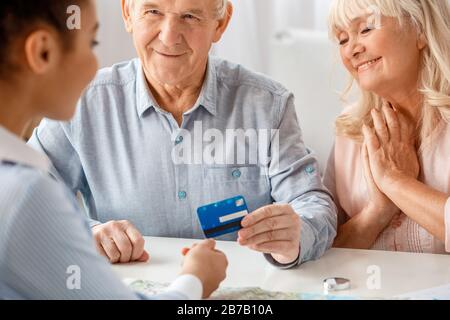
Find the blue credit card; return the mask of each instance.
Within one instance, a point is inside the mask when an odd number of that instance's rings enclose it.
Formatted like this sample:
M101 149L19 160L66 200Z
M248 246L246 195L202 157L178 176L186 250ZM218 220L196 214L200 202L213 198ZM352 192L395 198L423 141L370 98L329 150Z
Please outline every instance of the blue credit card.
M204 233L207 238L213 238L239 230L242 228L241 223L242 219L249 213L245 199L241 196L237 196L229 199L203 206L197 209L198 216Z

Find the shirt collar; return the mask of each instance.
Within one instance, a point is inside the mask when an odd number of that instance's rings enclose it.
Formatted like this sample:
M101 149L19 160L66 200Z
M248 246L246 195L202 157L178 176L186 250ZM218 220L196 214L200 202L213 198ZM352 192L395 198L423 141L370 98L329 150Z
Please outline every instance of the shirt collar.
M217 82L216 67L212 58L208 59L206 75L200 95L194 107L188 112L190 113L197 109L200 105L213 115L217 115L217 108L216 104L217 94ZM137 68L137 78L136 89L137 105L136 105L139 117L141 117L149 108L153 108L156 110L161 110L153 96L148 86L144 71L141 63L138 59Z
M15 163L38 169L49 173L50 167L50 160L43 154L33 149L15 135L11 133L1 126L0 127L0 163L3 162Z

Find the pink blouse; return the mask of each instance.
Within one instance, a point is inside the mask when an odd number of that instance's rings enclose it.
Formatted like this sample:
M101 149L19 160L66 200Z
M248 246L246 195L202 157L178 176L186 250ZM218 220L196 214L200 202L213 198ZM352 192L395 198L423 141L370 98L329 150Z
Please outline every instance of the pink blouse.
M446 233L446 237L445 250L448 252L450 252L450 198L449 198L446 205L445 210L445 215Z
M334 195L339 211L339 224L342 224L362 211L369 201L362 160L361 144L345 137L337 136L334 149L330 157L324 179L325 184ZM422 227L402 213L397 216L392 222L378 237L372 248L378 250L432 253L450 253L450 198L445 210L446 236L445 244L435 238ZM450 124L442 122L424 144L423 152L419 157L421 172L419 180L429 186L446 194L450 194Z

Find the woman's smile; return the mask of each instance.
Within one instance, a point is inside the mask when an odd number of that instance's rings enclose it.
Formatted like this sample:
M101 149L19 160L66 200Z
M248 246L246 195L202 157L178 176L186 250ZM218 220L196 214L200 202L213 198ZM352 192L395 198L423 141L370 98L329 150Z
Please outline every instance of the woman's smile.
M380 57L378 58L366 61L357 65L355 69L359 72L357 73L361 73L370 69L377 65L378 65L382 58Z

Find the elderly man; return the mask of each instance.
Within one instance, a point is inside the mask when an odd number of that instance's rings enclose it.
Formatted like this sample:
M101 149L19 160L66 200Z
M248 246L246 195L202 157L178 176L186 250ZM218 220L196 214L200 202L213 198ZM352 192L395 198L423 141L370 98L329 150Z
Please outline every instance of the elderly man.
M305 147L295 112L293 95L280 85L238 65L208 56L212 44L220 40L232 16L232 4L225 0L122 0L123 16L127 31L132 34L139 58L100 71L81 99L76 117L70 123L60 123L44 120L34 133L29 143L44 151L53 161L57 173L74 192L81 192L89 215L98 250L113 262L144 261L148 259L142 235L193 238L204 237L196 211L203 205L236 196L243 196L251 213L244 218L241 231L217 238L238 241L241 245L263 253L270 262L282 268L290 268L308 260L320 257L331 244L336 234L336 211L331 197L322 184L316 159Z

